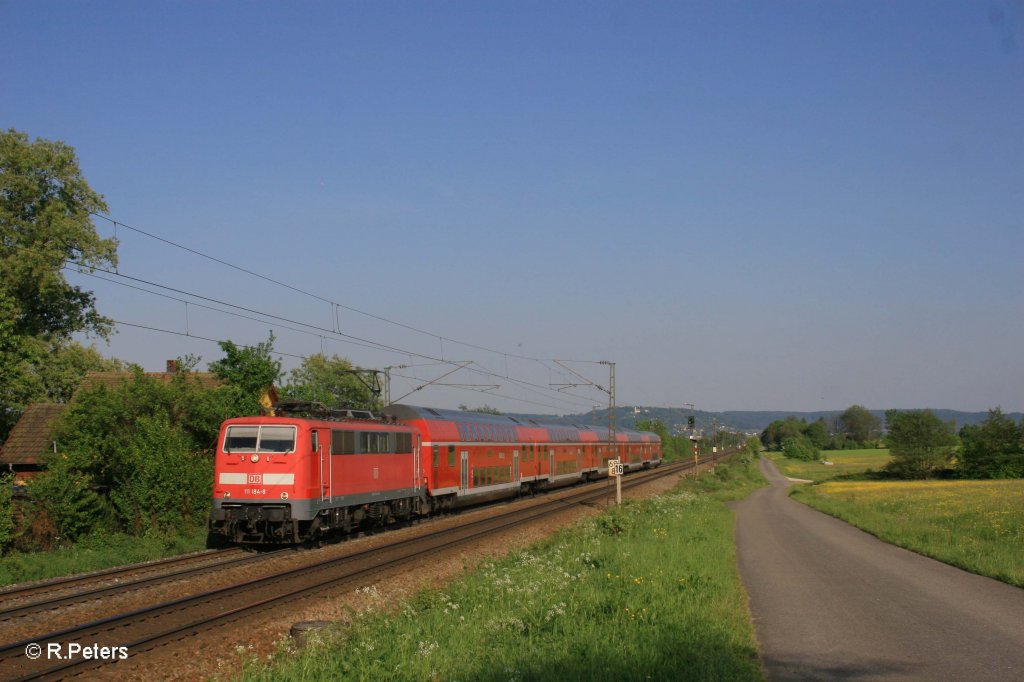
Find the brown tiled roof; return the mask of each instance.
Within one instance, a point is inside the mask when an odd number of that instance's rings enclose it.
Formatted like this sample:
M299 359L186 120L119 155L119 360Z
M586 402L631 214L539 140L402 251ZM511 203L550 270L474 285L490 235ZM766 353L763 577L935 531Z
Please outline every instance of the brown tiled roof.
M130 372L107 371L109 372L87 372L78 390L90 389L101 385L111 389L115 388L131 380L134 375ZM186 375L190 381L198 381L202 388L214 388L220 386L224 383L211 372L191 372ZM175 373L159 372L145 372L145 376L154 378L161 381L169 382L175 377Z
M0 464L37 464L40 456L53 450L53 442L51 430L54 422L67 407L63 404L40 403L30 405L23 414L8 436L0 452Z

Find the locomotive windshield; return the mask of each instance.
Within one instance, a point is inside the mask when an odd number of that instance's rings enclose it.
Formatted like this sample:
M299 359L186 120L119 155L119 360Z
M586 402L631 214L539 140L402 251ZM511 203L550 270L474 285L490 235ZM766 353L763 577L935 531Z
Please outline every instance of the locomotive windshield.
M278 453L295 452L296 427L291 426L266 425L262 426L246 425L234 425L228 427L225 439L224 448L224 453L241 452Z

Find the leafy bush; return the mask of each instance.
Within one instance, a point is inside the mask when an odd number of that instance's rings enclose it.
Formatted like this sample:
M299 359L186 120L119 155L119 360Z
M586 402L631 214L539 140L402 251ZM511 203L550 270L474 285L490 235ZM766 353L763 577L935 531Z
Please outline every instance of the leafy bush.
M783 452L788 458L810 461L819 459L820 453L808 437L801 435L787 437L783 442Z
M114 526L114 515L109 500L99 494L92 484L93 479L88 472L78 470L65 456L51 459L46 473L29 481L29 492L42 506L56 533L54 538L38 538L42 546L47 546L49 542L75 538L90 532L109 530Z
M57 425L57 442L61 444L61 453L51 456L47 472L31 482L30 492L53 521L60 539L73 539L94 531L121 531L133 534L175 533L204 523L209 500L212 472L212 455L220 423L226 418L246 413L239 408L251 408L252 397L235 385L207 389L183 372L169 382L146 376L137 368L132 379L114 388L99 386L79 393Z
M13 475L0 475L0 554L9 544L13 535L14 526L12 496L13 490Z

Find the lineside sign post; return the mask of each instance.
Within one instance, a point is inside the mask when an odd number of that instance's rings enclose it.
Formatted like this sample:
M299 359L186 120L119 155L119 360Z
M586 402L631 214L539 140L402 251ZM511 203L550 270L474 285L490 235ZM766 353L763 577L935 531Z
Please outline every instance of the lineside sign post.
M623 474L623 466L620 460L615 459L608 462L608 473L609 477L614 477L616 481L616 504L621 506L621 477Z

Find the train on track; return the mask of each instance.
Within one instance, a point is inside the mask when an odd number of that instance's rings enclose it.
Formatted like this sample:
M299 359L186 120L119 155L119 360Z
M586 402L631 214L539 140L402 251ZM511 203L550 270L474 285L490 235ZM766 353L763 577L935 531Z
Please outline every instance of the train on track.
M280 403L274 416L233 418L222 423L216 454L210 528L211 539L241 544L276 544L315 541L333 532L345 532L498 499L504 499L607 476L609 459L619 459L627 471L658 466L662 462L661 439L654 433L616 428L613 448L608 428L542 423L533 420L480 413L391 404L378 416L354 410L327 410L308 403Z

